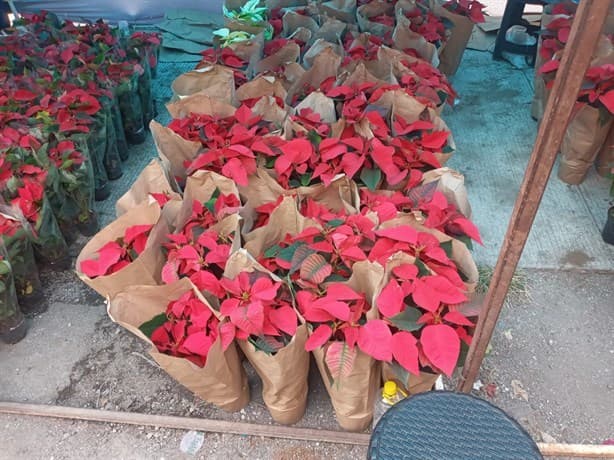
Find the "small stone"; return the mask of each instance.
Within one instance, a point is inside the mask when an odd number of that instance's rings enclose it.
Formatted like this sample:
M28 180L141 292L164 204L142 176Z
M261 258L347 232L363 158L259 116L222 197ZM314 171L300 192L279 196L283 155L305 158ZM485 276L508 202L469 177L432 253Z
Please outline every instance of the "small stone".
M557 443L557 441L554 437L547 433L542 431L541 434L542 441L546 443Z

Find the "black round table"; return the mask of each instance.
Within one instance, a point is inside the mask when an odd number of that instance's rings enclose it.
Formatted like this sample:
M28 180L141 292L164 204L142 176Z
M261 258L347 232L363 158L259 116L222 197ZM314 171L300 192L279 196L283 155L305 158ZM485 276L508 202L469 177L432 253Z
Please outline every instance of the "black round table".
M404 459L435 460L439 459L468 460L485 459L520 460L543 459L537 446L528 434L519 424L500 409L486 401L466 394L443 391L433 391L412 396L398 403L386 412L375 428L371 437L368 456L369 460L395 460Z

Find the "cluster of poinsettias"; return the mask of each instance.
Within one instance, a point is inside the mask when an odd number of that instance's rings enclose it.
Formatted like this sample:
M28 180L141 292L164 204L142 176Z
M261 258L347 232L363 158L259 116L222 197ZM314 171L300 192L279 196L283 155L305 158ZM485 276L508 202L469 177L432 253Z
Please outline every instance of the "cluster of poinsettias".
M380 204L375 209L392 207L396 211L386 219L381 212L376 220L367 212L356 214L336 213L308 199L302 206L302 214L315 223L295 235L289 235L257 256L263 266L290 285L295 294L297 307L305 321L312 326L313 332L305 345L308 352L332 341L325 359L332 375L338 377L350 370L357 348L379 361L395 362L408 372L418 374L420 367L436 369L451 374L459 357L461 340L469 344L471 322L454 307L466 301L465 288L457 267L447 254L449 247L430 234L405 224L387 227L380 224L399 216L393 198L382 195ZM414 261L395 267L389 280L374 303L348 285L355 264L368 261L385 267L400 252ZM470 223L471 232L477 240L480 236ZM340 361L339 356L343 352L345 359Z
M301 321L309 324L308 352L326 346L325 360L334 378L348 373L359 350L377 360L387 362L414 374L425 368L450 374L458 362L462 343L469 344L473 324L459 308L467 299L467 286L454 255L453 242L445 240L445 234L469 245L471 240L481 242L477 228L434 186L422 186L423 172L440 167L455 147L451 134L437 114L443 103L453 103L456 94L445 77L413 50L392 49L391 37L378 38L372 35L343 32L341 42L324 44L321 52L310 54L316 28L293 37L284 25L284 14L302 15L306 26L314 13L308 8L271 12L274 39L265 43L261 55L269 67L255 78L284 87L265 96L274 107L288 112L282 122L270 120L262 110L259 97L222 101L236 107L233 115L189 114L170 123L169 128L184 139L202 145L197 155L183 164L187 177L201 170L214 172L235 181L244 202L217 194L209 203L194 203L194 227L182 223L168 239L162 279L166 284L188 276L221 316L220 333L253 343L257 349L272 354L290 343ZM349 204L345 212L298 192L296 221L309 222L299 231L289 231L259 254L250 253L258 267L229 278L227 263L240 242L240 231L219 233L223 221L237 213L251 213L243 232L279 231L279 209L298 187L323 188L334 187L337 177L344 176L359 190L359 202ZM200 67L219 65L232 69L237 96L253 70L249 58L230 46L204 52ZM386 275L373 298L353 283L352 275L363 266L379 266ZM413 30L426 35L432 42L441 42L445 34L437 17L407 11ZM265 176L287 193L251 209L250 196ZM446 5L451 11L478 19L479 2L463 1ZM276 56L295 56L298 45L304 68L291 59L274 65ZM402 263L392 266L389 261L401 258ZM204 343L197 354L202 354L209 348ZM187 333L182 329L180 340L187 340Z
M188 174L201 170L210 170L231 178L239 185L248 186L248 176L255 174L258 165L269 169L279 183L285 188L322 183L328 186L337 175L342 174L364 184L372 190L378 188L384 178L388 185L410 187L420 182L423 170L441 167L437 154L451 152L449 131L436 128L432 121L406 122L398 116L389 129L389 124L377 110L369 110L366 88L361 91L342 86L332 88L327 95L337 98L342 107L343 120L332 125L322 122L320 116L307 108L288 118L298 126L294 138L289 140L281 136L271 134L270 124L263 123L261 117L254 116L246 105L242 105L233 116L222 119L206 115L193 114L186 118L173 120L169 127L184 138L202 143L204 150L193 160L185 163ZM337 136L327 137L334 130L338 131ZM374 90L372 98L383 94ZM366 130L372 135L370 140L365 135Z
M609 114L614 114L614 61L610 56L614 47L613 36L603 35L598 51L604 54L605 59L598 57L598 61L587 70L578 97L579 103L586 103L594 107L603 107ZM556 17L548 23L543 32L543 39L539 51L543 63L538 72L545 77L547 88L551 88L561 61L563 51L568 41L574 14L573 8L567 2L553 6L552 14Z

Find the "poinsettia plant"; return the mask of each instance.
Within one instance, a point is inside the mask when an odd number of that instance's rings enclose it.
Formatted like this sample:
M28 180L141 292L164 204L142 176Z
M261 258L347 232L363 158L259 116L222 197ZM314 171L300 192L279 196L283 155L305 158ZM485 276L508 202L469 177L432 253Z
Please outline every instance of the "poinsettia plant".
M152 223L151 224L136 225L126 228L124 234L116 239L105 244L97 252L97 257L92 259L83 260L79 268L83 274L93 279L98 277L111 275L118 272L133 262L145 251L149 235L153 227Z
M228 322L222 326L229 335L241 340L247 340L254 345L256 349L269 354L275 353L290 343L296 332L298 325L298 317L292 305L293 301L291 293L288 287L280 281L275 281L267 274L258 271L250 273L243 271L232 279L225 277L221 279L220 283L224 293L220 300L220 314L228 318Z
M266 144L264 136L269 133L269 127L267 123L263 123L261 117L254 115L247 105L242 105L231 117L219 118L206 115L192 114L187 118L173 120L168 127L185 139L200 142L204 145L202 152L193 161L186 161L186 167L188 174L201 170L210 170L232 179L239 185L248 186L248 176L256 172L256 153L268 154L270 150Z
M481 23L485 22L484 11L485 5L475 0L450 0L445 2L442 6L446 9L455 14L467 17L474 23Z
M440 47L447 41L448 35L446 29L449 29L451 24L447 28L444 19L433 13L428 6L417 0L414 8L405 11L405 15L410 21L410 29L422 36L429 42L435 44L435 46Z
M176 357L184 358L202 368L206 365L208 354L214 344L219 338L222 344L222 349L226 350L232 342L232 337L229 337L219 330L223 327L212 309L191 289L176 300L169 302L165 312L155 317L140 326L140 330L149 337L160 353Z
M480 233L476 226L459 211L454 205L450 203L442 192L437 191L437 182L430 183L413 188L405 194L399 192L379 191L373 192L364 188L360 190L361 204L361 211L364 215L369 212L375 212L380 223L398 217L398 213L406 213L421 214L424 218L422 223L426 227L436 229L448 235L461 240L471 249L471 240L481 243Z
M167 260L162 270L162 282L171 283L181 278L188 277L198 289L209 291L215 295L223 294L219 281L223 274L234 240L239 237L235 233L236 227L230 227L225 231L215 226L223 221L225 217L235 214L240 206L240 200L234 195L225 195L216 190L208 202L204 203L193 199L192 214L176 233L167 235L167 242L162 246L166 249Z
M377 345L384 350L389 347L392 351L386 358L393 358L395 363L407 372L418 375L421 370L440 371L450 376L457 364L461 350L461 341L470 346L471 340L471 331L474 325L461 311L459 307L468 299L461 288L453 284L444 276L431 273L423 273L423 268L415 264L404 263L392 268L390 279L384 287L376 300L376 304L382 319L378 326L379 331Z

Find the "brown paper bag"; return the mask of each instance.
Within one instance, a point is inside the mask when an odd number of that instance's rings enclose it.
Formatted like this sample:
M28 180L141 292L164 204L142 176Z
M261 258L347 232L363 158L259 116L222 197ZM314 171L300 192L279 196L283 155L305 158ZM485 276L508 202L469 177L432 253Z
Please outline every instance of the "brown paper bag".
M453 26L451 34L440 53L439 60L439 70L446 75L450 76L455 74L461 62L465 50L472 34L474 24L470 19L464 16L455 14L439 6L436 11L437 16L446 18L452 22Z
M374 83L377 87L386 86L394 83L393 81L387 80L381 80L371 73L369 71L363 62L358 62L355 66L353 71L349 74L340 76L339 80L339 84L351 87L361 85L365 83Z
M423 173L422 184L426 184L437 181L437 190L443 193L449 203L453 204L466 218L471 219L472 214L472 210L469 202L466 188L464 184L464 176L460 173L450 168L444 167Z
M282 33L285 37L292 35L297 29L302 28L309 30L313 35L318 31L319 27L318 23L314 19L310 17L305 15L299 14L294 11L289 10L283 15L282 20L283 28Z
M422 58L431 63L434 67L438 67L439 63L439 57L438 52L435 46L427 41L424 37L414 32L410 28L410 23L409 19L405 17L401 9L397 9L397 24L394 30L392 38L395 49L403 51L407 49L414 49Z
M160 162L153 158L148 165L143 170L131 187L116 203L116 215L119 217L131 209L145 202L149 202L153 199L150 194L153 193L161 193L168 194L171 200L175 200L179 201L182 199L180 194L174 191Z
M358 349L356 349L356 356L350 374L336 381L332 381L325 359L328 348L332 342L313 350L313 355L334 408L336 417L341 427L349 431L363 431L367 429L373 418L374 403L381 380L381 364ZM352 276L346 284L358 292L365 293L367 300L374 306L377 293L381 290L385 270L379 264L366 261L354 263ZM377 308L373 307L367 314L367 319L377 318Z
M273 54L260 60L255 66L255 72L260 73L270 71L275 71L279 68L288 64L297 62L300 56L301 51L299 45L293 42L290 42Z
M181 183L185 182L186 174L185 161L191 161L195 158L202 147L201 142L195 142L184 139L173 131L152 120L150 124L150 128L158 153L164 164L167 163L171 177Z
M423 371L417 376L409 372L408 377L405 381L401 381L391 365L387 363L383 363L382 369L383 379L384 382L390 380L394 381L410 396L424 392L431 391L434 386L436 381L439 377L439 374L435 374Z
M158 285L161 281L161 269L165 262L165 258L163 254L161 245L168 231L168 226L165 220L161 218L161 211L158 203L145 203L130 210L96 234L81 251L76 261L76 272L81 280L104 297L112 296L132 285ZM97 252L102 246L123 236L127 228L136 225L145 225L153 224L145 249L136 260L117 272L107 276L101 276L93 279L84 274L80 269L82 261L97 258Z
M347 27L347 24L337 19L333 18L327 17L322 24L313 35L310 43L312 43L319 39L322 39L329 42L333 43L337 43L341 42L344 33Z
M296 113L300 113L302 109L308 108L320 115L322 121L328 123L333 123L337 121L337 117L334 100L326 96L321 91L316 91L311 93L297 105L295 109Z
M326 15L335 18L347 24L352 24L356 22L356 0L332 0L330 1L323 2L317 6L322 15Z
M255 258L259 257L269 248L282 241L288 235L295 235L301 232L305 228L312 226L319 226L318 224L302 216L298 211L295 197L285 197L272 213L269 220L268 224L252 231L244 235L243 239L244 243L243 246L247 252Z
M254 105L251 110L254 115L261 116L263 120L276 124L280 128L283 126L289 114L294 114L294 110L290 107L286 106L283 108L278 105L277 102L273 96L263 96Z
M299 79L289 88L286 102L291 106L294 97L301 94L307 86L314 88L318 88L323 81L330 77L337 77L337 72L342 62L342 57L334 52L333 48L324 48L321 53L314 58L311 68L301 75Z
M584 104L575 114L568 126L561 147L561 160L558 171L558 177L563 181L569 184L576 185L581 184L605 141L612 123L612 118L609 114L603 120L604 112L596 108Z
M174 228L181 229L189 219L192 214L194 201L204 203L210 200L217 189L223 195L234 195L239 199L239 193L236 184L232 180L211 171L200 170L196 172L187 178L184 192L183 203L177 215Z
M239 104L242 101L250 99L259 98L265 96L271 96L278 97L285 100L287 96L287 92L283 85L281 80L273 76L259 76L254 79L246 83L237 89L235 97Z
M599 175L603 177L607 177L611 174L614 174L614 124L613 122L610 128L609 133L597 157L596 162L596 168Z
M211 96L202 91L182 98L176 101L167 104L166 107L172 118L178 119L185 118L192 114L210 115L215 117L224 118L232 116L236 112L236 108L229 104L233 101L224 102L220 99Z
M248 40L235 43L228 46L237 56L248 63L248 66L245 73L248 78L252 78L255 74L255 67L262 58L264 46L264 33L258 33Z
M219 65L213 65L185 73L176 78L171 85L175 100L184 96L188 96L197 93L201 93L223 101L229 103L233 100L235 85L233 70L227 67Z
M294 424L303 417L306 406L308 390L309 354L304 348L307 337L307 329L305 324L298 328L295 336L290 343L272 356L256 349L254 345L247 341L237 340L239 346L262 380L263 384L262 392L264 401L274 420L279 423L286 424ZM228 262L224 275L232 279L242 272L261 272L266 273L279 282L279 279L258 264L247 251L242 249L232 254Z
M394 5L386 2L371 2L358 7L357 10L357 22L361 32L368 32L379 37L383 37L388 34L392 34L394 27L376 22L372 22L370 18L382 15L386 15L394 18L395 14Z
M160 366L164 370L179 383L206 401L230 412L238 411L249 403L249 389L247 378L234 343L230 345L226 351L222 350L221 341L219 337L209 352L205 366L201 368L185 359L159 353L148 338L138 329L141 325L161 313L165 312L169 302L177 299L186 292L192 289L200 296L198 292L188 279L184 279L172 284L161 286L131 286L111 299L108 304L108 313L112 320L143 340L152 345L151 355ZM206 302L201 296L201 301Z
M338 56L343 56L344 52L342 46L326 41L322 39L317 39L309 49L305 53L303 57L303 68L308 69L314 65L316 57L318 56L326 50L330 50Z

